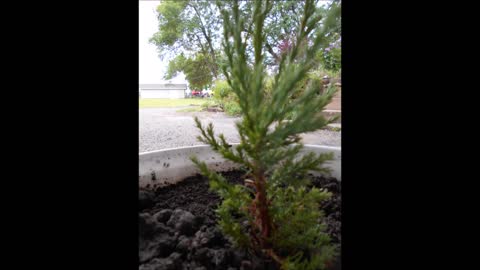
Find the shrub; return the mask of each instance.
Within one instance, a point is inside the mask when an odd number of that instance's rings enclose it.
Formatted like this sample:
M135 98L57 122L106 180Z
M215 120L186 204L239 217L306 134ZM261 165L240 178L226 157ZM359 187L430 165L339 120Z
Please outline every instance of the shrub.
M214 94L213 95L215 102L224 110L227 115L233 116L237 116L241 115L241 109L237 97L230 86L227 81L221 80L217 80L213 89Z
M319 51L316 56L319 58L321 63L324 70L336 73L341 70L341 39L338 33L332 37L333 42L329 43L328 47L325 48Z
M228 96L233 94L233 91L227 82L223 80L217 80L212 90L213 90L213 97L217 100L223 100L228 97Z
M320 203L331 195L328 192L314 188L306 189L308 172L314 170L326 173L330 171L323 164L333 158L331 153L316 155L312 153L300 156L303 146L300 142L300 134L323 128L336 119L326 119L320 113L331 100L335 92L334 88L330 88L322 94L318 95L318 83L308 83L295 100L290 102L291 98L314 65L314 56L324 43L325 35L333 25L340 11L339 5L333 4L321 28L319 28L321 18L313 0L305 0L304 11L297 39L288 52L281 60L279 68L269 87L263 60L263 50L265 43L263 23L274 2L256 0L253 14L253 42L254 54L253 65L248 60L247 45L241 34L247 19L239 11L238 1L234 1L229 8L222 8L232 2L217 1L224 19L224 50L229 62L223 68L223 72L231 89L237 98L243 118L236 124L240 139L240 144L236 146L229 145L222 133L216 137L211 123L204 128L197 117L195 121L201 134L197 139L208 144L225 158L241 165L245 171L247 178L244 185L234 185L229 183L219 174L208 169L206 164L192 156L192 160L209 180L211 189L217 192L223 199L217 211L219 218L219 225L224 233L229 236L236 245L243 246L272 258L284 269L324 269L331 260L337 249L331 243L322 221L323 214L319 207ZM311 46L305 50L306 57L299 57L299 42L314 35ZM290 121L283 120L295 111ZM247 228L241 224L248 223Z
M223 108L226 114L232 116L237 116L241 115L242 111L240 106L237 102L233 101L228 101L224 103L224 108Z

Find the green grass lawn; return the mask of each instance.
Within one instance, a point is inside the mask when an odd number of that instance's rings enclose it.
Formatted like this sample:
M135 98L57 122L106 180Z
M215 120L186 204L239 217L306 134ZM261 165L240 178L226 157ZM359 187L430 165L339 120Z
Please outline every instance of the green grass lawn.
M199 106L207 100L204 99L197 98L193 99L140 99L139 102L139 107L142 108L151 108L174 107L187 106L192 105Z

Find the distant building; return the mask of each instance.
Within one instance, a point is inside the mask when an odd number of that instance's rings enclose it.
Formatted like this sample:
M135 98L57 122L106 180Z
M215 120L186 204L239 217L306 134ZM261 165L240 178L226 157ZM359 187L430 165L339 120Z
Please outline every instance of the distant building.
M139 84L140 97L143 98L185 98L187 88L187 84L177 83L166 83L162 84Z

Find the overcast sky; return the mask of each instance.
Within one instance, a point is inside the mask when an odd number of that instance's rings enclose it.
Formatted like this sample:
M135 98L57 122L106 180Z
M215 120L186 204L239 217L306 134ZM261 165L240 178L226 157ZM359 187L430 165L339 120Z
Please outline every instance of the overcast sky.
M158 22L156 16L156 7L159 5L160 1L139 1L139 84L156 83L164 82L163 76L167 66L167 62L161 61L156 50L156 46L149 44L148 40L154 33L158 31ZM186 82L182 73L181 75L176 78L172 79L172 82Z

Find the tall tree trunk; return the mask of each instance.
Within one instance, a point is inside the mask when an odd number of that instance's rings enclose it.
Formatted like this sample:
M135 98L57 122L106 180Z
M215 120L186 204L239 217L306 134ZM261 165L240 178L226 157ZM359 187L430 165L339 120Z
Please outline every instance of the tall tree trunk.
M210 68L212 71L213 76L216 80L218 76L216 65L216 57L211 38L208 34L204 22L203 24L202 16L195 5L191 5L199 19L200 23L200 28L203 35L207 43L209 50L209 56L210 54L212 61L212 65L211 63Z

